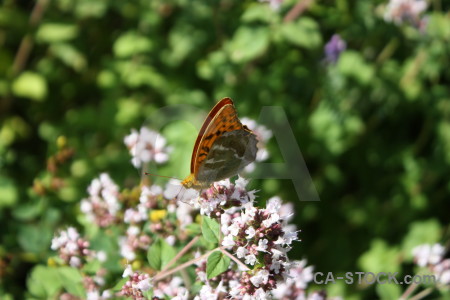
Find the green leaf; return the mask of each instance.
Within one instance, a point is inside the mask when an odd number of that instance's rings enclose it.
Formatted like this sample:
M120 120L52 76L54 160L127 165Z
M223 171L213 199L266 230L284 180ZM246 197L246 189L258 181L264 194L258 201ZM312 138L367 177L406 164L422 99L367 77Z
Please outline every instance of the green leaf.
M399 285L393 284L377 284L376 287L376 292L380 299L385 300L395 299L399 299L402 293Z
M42 299L50 299L56 292L62 288L62 283L59 277L57 269L38 265L32 271L30 276L27 281L27 287L31 294Z
M83 278L79 270L74 268L68 267L59 267L58 270L59 278L65 290L71 294L80 297L86 297L86 292L83 285Z
M240 27L237 31L233 37L229 45L229 51L231 60L236 63L242 63L247 62L260 56L266 51L269 45L269 31L267 27Z
M139 34L133 31L130 31L120 36L114 43L113 48L115 55L122 58L126 57L130 57L136 54L149 52L152 48L152 44L151 40L146 37Z
M36 199L33 201L29 201L29 203L26 203L20 206L19 206L12 211L13 216L17 219L22 220L30 220L34 218L39 215L43 211L44 207L44 202L40 199ZM1 190L0 188L0 192L1 194Z
M207 241L217 243L219 242L220 228L220 227L217 221L208 217L204 216L202 219L202 233L204 237Z
M192 224L188 224L185 228L187 232L191 235L197 235L201 233L201 228L199 224L195 223L190 223Z
M402 245L403 254L407 260L413 260L412 250L417 246L423 244L433 244L439 242L441 237L442 232L439 223L436 219L431 219L424 221L417 221L412 223L409 228L409 231L403 240Z
M52 233L53 228L46 226L42 224L21 224L19 231L18 237L17 238L19 243L24 250L34 253L38 253L47 249L48 249L50 242L52 238L53 232Z
M6 177L1 176L0 179L0 209L3 207L8 207L12 206L17 202L18 198L18 192L16 187L13 181Z
M126 277L124 278L123 278L116 283L112 289L112 291L117 292L121 290L123 286L128 280L130 278Z
M241 18L242 21L248 23L258 21L269 23L277 16L270 7L269 5L262 5L258 3L254 3L248 7L245 11Z
M450 38L450 20L446 14L438 13L435 12L428 15L429 17L426 31L429 36L448 41Z
M128 98L129 99L119 99L118 102L118 109L115 118L116 122L122 126L128 124L132 123L135 119L137 119L142 108L140 104L136 99L132 99Z
M229 266L230 262L230 258L219 251L215 251L210 255L209 256L207 260L207 264L206 271L208 280L209 279L213 278L219 275L227 270Z
M152 268L156 270L161 270L174 256L175 258L176 253L175 249L168 244L165 240L161 239L157 239L149 249L147 253L147 258L149 263Z
M345 51L341 53L337 66L339 71L343 74L354 79L364 85L369 84L372 80L374 76L374 70L373 66L365 62L361 54L355 51Z
M51 46L50 48L51 52L55 54L55 56L59 58L64 64L70 67L76 71L81 71L85 69L87 65L87 62L83 53L71 45L64 43L59 43Z
M285 40L297 46L300 46L309 49L316 49L322 45L322 40L318 24L312 18L303 17L297 20L299 21L292 22L282 23L281 28L281 34Z
M74 39L78 34L78 30L76 26L71 24L53 23L47 23L41 25L38 30L36 36L37 40L41 42L53 43L57 42L68 41Z
M87 273L94 274L102 267L102 263L98 260L96 260L98 259L87 262L83 267L82 270Z
M104 15L108 8L109 2L105 1L80 0L73 2L77 4L76 5L75 14L81 18L96 17L101 17Z
M47 95L47 83L44 77L37 73L27 71L20 74L18 78L16 78L12 85L12 93L16 96L27 98L38 101L43 101Z
M371 244L371 248L360 257L358 263L363 271L376 273L381 272L398 272L400 268L399 262L400 252L397 248L389 247L385 241L380 239L375 239Z

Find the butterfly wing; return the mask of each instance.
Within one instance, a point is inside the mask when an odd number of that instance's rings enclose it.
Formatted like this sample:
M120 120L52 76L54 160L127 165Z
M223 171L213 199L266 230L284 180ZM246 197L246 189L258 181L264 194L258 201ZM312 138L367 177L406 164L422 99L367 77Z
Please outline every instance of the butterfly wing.
M191 175L182 182L187 185L194 183L198 186L207 186L213 182L236 175L247 165L251 162L255 160L257 150L256 146L257 140L253 132L243 125L238 118L233 102L230 98L224 98L216 104L207 117L198 135L194 148L191 161Z
M227 131L238 129L243 127L238 118L233 102L230 98L224 98L216 104L210 112L205 120L197 138L192 155L191 162L191 174L197 174L199 167L206 158L212 145L221 134Z
M247 165L255 160L257 151L257 137L245 127L241 130L236 130L223 133L213 144L206 158L199 167L198 175L196 179L201 182L204 182L209 184L220 180L234 176L242 171Z

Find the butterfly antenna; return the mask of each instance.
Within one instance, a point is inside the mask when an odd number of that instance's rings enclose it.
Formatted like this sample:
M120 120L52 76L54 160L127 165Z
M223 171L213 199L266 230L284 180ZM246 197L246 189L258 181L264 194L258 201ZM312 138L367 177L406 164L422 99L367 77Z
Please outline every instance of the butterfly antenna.
M173 177L168 176L158 175L146 172L144 172L144 175L148 175L160 177L174 179L181 181L181 179Z

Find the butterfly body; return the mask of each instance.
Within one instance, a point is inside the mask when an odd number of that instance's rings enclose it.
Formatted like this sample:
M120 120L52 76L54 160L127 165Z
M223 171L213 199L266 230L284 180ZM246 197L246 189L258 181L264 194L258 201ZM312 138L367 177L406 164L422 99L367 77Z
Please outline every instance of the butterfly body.
M237 175L240 172L250 163L254 161L256 157L257 147L256 148L257 140L256 135L238 120L236 109L230 98L224 98L216 104L207 117L201 129L196 141L193 152L191 162L191 174L182 181L182 185L187 188L193 188L198 190L208 188L214 182Z

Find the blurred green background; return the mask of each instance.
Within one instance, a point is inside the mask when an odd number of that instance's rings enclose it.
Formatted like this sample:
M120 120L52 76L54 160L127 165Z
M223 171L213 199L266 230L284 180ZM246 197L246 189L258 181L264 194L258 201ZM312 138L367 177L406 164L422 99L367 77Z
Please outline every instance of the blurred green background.
M407 22L400 24L386 21L383 16L387 1L305 1L300 12L297 1L284 0L279 10L273 10L266 2L225 0L207 1L166 0L125 1L85 0L22 1L4 0L0 8L0 201L0 296L9 294L21 300L26 292L26 278L36 264L45 264L50 252L50 241L56 229L77 222L80 200L86 196L86 186L101 172L108 172L121 187L131 187L139 182L139 174L132 166L123 139L134 128L139 128L162 107L186 103L206 112L220 99L227 96L233 98L240 114L257 120L262 106L279 106L285 110L321 202L300 202L291 181L277 179L253 180L251 186L260 190L260 201L276 195L296 205L295 223L301 230L301 240L291 253L292 258L305 258L321 272L389 271L412 272L411 248L423 242L448 242L450 235L450 27L449 2L431 0L424 16L427 25L422 29ZM187 176L192 146L198 129L181 121L170 123L161 130L179 155L172 162L157 170L157 175ZM400 294L400 285L381 292L370 286L344 286L343 282L324 287L331 294L357 299ZM324 46L334 34L339 34L348 46L335 63L326 60ZM268 145L271 156L269 162L284 162L275 138Z

